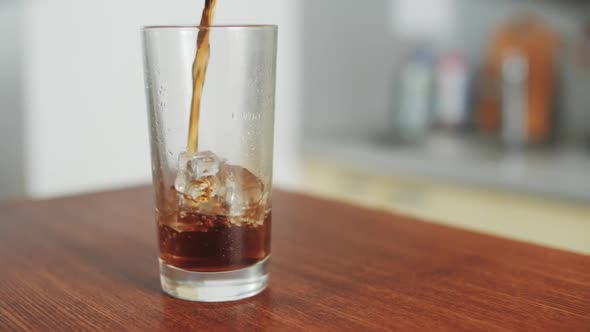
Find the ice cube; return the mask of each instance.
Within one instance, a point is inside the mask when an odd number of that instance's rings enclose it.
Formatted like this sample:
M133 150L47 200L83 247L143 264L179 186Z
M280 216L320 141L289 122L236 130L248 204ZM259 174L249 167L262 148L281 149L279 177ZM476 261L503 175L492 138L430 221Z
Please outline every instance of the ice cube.
M223 180L222 184L223 188L223 197L222 204L227 216L241 216L245 217L254 214L258 211L263 195L263 185L259 178L247 169L239 166L224 164L221 169L221 176Z
M188 213L199 213L207 215L221 215L229 217L229 221L234 225L249 224L256 224L263 222L265 209L264 186L260 179L250 171L244 167L228 164L211 151L193 153L187 152L180 154L177 176L175 182L175 189L178 193L179 212L181 216Z
M184 152L179 156L178 171L175 183L175 190L190 200L196 203L206 203L212 200L212 198L218 194L218 190L221 189L219 174L220 169L224 161L212 152L208 151L202 152Z
M178 170L185 172L192 178L203 178L216 175L224 161L211 151L205 151L203 152L184 152L180 154L178 164Z

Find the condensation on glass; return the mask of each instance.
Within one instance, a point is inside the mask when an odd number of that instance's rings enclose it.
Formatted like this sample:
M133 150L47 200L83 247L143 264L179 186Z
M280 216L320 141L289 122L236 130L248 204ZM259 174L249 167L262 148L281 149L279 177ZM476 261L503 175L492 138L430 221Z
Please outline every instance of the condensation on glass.
M153 181L155 189L155 217L158 227L161 280L163 290L174 297L199 301L218 301L233 300L255 295L266 287L272 217L272 170L277 26L215 26L206 28L192 27L147 27L143 29L145 74L150 130ZM193 70L198 34L201 29L208 29L210 53L197 121L191 121L191 103L193 96ZM198 146L189 136L190 123L198 125Z

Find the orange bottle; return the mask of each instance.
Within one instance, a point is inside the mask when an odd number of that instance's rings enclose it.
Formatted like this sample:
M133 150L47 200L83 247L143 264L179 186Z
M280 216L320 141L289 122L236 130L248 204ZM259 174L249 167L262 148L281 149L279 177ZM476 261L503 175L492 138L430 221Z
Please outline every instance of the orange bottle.
M497 133L503 125L503 109L502 93L503 71L506 58L517 53L526 61L528 70L526 82L524 83L525 95L523 106L524 134L527 143L541 143L550 139L553 127L553 108L556 95L557 73L556 63L557 57L558 39L551 29L538 19L531 16L523 16L501 27L492 39L485 62L482 75L481 95L476 120L480 129L485 132Z

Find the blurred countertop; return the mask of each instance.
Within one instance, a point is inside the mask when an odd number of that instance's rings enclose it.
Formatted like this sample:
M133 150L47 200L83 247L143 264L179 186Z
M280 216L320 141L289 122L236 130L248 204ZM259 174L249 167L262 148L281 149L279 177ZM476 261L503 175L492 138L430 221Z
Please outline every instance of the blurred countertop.
M590 151L578 145L562 145L516 149L507 149L495 143L473 137L444 134L434 134L425 139L421 143L409 144L392 143L378 138L344 139L319 140L304 146L304 153L311 158L320 158L332 160L362 168L385 171L394 170L402 175L407 173L464 183L494 187L500 189L580 200L590 202Z
M321 157L314 155L304 161L304 190L312 194L334 198L351 203L413 216L432 222L455 226L462 228L586 254L590 254L590 206L584 201L530 194L493 187L468 184L406 172L385 171L335 160L329 156Z

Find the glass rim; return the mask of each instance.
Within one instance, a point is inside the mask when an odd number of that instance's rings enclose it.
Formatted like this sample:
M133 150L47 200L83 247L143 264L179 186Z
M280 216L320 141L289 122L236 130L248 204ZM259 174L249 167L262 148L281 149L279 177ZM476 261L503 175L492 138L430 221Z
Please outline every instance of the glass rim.
M195 25L150 25L142 26L140 30L145 31L171 30L177 30L196 29L200 30L205 29L219 30L232 29L245 29L249 30L254 29L278 29L278 25L272 24L224 24L205 26Z

